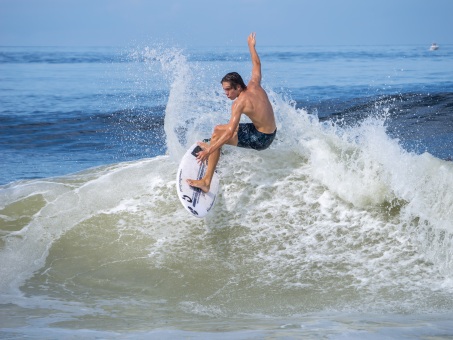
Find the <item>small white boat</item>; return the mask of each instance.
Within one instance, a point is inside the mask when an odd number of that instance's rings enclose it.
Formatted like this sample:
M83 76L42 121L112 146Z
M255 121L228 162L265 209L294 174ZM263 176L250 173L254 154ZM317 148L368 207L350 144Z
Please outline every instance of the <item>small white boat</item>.
M430 50L433 51L440 49L439 48L439 46L435 43L434 43L430 46Z

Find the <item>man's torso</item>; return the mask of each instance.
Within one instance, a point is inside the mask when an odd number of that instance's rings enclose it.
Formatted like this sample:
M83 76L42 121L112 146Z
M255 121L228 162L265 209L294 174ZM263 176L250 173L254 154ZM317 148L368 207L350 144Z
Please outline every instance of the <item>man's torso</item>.
M248 116L255 126L257 130L263 133L270 134L274 132L276 128L276 124L273 109L266 93L262 87L253 83L249 83L246 91L244 91L238 99L242 101L244 106L243 113ZM232 105L239 104L240 103L235 103Z

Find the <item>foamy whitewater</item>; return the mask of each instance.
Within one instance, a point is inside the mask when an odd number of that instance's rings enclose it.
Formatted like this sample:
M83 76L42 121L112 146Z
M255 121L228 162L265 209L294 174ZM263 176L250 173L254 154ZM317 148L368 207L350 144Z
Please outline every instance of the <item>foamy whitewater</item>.
M183 209L176 196L175 179L179 159L193 142L209 136L214 125L228 121L231 102L223 96L218 81L226 70L214 63L191 62L181 49L151 48L136 49L130 57L145 68L144 77L167 87L169 92L163 104L166 153L154 156L107 164L60 176L15 180L0 187L0 294L0 338L169 338L192 337L212 339L287 338L337 339L440 338L453 337L453 164L428 152L413 152L389 132L391 101L387 99L371 109L372 113L354 121L324 119L297 104L289 92L276 90L267 77L264 83L277 117L278 136L271 148L261 152L225 146L218 168L221 176L220 194L215 207L205 220L193 218ZM233 63L248 80L250 66L246 53L244 59Z

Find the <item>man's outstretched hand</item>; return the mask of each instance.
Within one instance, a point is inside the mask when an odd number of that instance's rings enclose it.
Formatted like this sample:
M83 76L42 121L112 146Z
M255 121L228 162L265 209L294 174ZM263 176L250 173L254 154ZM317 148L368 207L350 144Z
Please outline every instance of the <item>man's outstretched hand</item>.
M255 36L256 38L256 34L257 33L253 32L248 36L248 44L249 46L253 46L253 48L256 44L256 41Z

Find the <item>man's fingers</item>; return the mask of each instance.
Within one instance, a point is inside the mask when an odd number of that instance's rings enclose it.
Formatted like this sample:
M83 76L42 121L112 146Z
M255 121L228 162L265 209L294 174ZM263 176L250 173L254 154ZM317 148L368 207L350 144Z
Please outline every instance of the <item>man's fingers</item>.
M197 153L197 159L199 163L203 161L205 157L203 154L204 154L204 151L201 151Z

